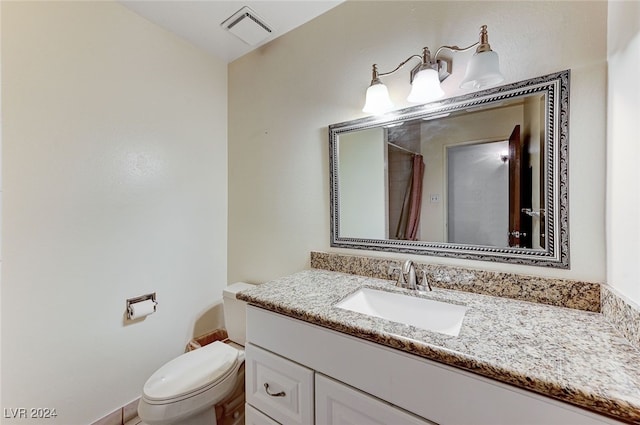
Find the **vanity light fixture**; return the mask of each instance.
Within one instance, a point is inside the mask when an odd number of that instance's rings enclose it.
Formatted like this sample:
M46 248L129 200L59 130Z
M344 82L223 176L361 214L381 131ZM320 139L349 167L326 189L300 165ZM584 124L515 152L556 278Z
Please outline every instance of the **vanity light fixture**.
M460 86L464 89L474 88L478 89L501 83L504 79L499 69L499 59L497 53L491 50L488 40L487 26L483 25L480 29L479 41L467 47L461 48L457 46L441 46L432 58L428 48L424 46L422 55L413 55L402 62L392 71L380 73L377 68L377 64L373 65L371 85L367 90L365 105L363 109L364 113L380 114L390 111L394 106L390 99L387 87L381 82L380 77L393 74L411 60L418 57L422 62L411 70L411 79L412 89L406 101L414 103L426 103L445 96L440 84L451 72L451 60L438 59L438 55L445 49L454 52L464 52L476 47L476 51L469 61L464 78ZM447 65L447 72L441 73L443 62Z

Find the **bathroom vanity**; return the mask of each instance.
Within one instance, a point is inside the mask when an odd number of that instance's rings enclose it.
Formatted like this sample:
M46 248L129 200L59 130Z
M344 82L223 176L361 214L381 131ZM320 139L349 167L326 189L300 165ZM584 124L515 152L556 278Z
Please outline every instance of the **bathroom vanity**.
M249 302L247 317L246 372L247 424L328 424L335 423L400 424L595 424L640 423L640 353L613 329L599 314L475 294L438 289L416 296L467 307L458 336L431 331L336 307L337 303L362 288L400 293L406 296L417 295L394 287L391 281L319 270L308 270L264 284L238 294L238 298Z

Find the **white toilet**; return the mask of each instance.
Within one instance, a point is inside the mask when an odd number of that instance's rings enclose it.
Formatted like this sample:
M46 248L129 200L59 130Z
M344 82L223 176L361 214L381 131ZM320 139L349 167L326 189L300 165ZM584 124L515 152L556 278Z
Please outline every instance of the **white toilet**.
M217 341L195 350L183 354L160 367L145 383L138 407L138 413L143 422L149 425L167 425L171 424L194 425L216 425L216 405L241 392L244 379L244 347L246 335L246 303L235 298L237 292L253 287L249 284L240 282L228 286L223 292L224 314L227 331L231 344ZM232 424L244 424L244 399L227 403L239 406L230 419Z

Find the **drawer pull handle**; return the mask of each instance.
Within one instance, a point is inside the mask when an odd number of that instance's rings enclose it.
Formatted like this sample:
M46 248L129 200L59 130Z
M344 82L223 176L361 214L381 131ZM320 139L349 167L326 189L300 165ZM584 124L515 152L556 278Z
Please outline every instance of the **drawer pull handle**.
M269 390L269 385L268 383L264 383L264 387L266 392L269 396L276 397L282 397L286 396L286 393L283 391L276 393L271 393Z

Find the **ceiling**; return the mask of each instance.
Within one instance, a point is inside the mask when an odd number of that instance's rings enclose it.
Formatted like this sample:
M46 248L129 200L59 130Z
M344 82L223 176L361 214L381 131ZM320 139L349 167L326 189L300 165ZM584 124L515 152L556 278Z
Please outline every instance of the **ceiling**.
M291 30L311 20L343 2L345 0L287 0L283 1L257 0L248 1L240 0L199 0L195 1L183 0L120 0L121 4L154 23L174 33L195 45L209 52L228 63ZM247 44L221 27L221 23L244 6L248 6L255 11L257 15L265 21L273 31L266 39L253 46Z

